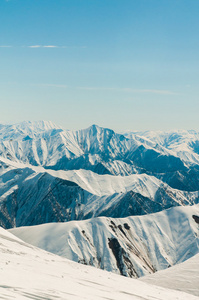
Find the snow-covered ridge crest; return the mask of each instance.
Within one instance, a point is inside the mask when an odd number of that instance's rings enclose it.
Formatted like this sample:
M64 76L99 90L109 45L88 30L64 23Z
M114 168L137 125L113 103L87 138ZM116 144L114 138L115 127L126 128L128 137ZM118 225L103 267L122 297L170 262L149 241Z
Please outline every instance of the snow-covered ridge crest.
M33 131L31 132L38 131L45 131L55 129L62 129L62 127L57 125L51 121L47 121L42 120L38 121L26 121L19 123L15 124L16 128L20 128L24 130L24 131L27 130L31 129Z
M63 129L59 126L50 121L46 121L40 120L42 121L23 121L23 122L10 125L5 125L1 124L0 127L0 136L2 139L17 138L23 137L27 135L30 135L28 136L33 137L42 132L55 129Z

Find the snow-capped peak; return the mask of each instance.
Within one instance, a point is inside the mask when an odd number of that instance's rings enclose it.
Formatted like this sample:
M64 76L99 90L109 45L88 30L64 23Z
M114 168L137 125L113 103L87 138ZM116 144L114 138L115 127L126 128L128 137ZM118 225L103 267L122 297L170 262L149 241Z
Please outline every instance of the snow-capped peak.
M14 125L16 128L21 129L25 131L29 131L36 132L46 131L54 129L61 129L61 127L56 125L56 124L51 121L47 121L42 120L38 121L25 121Z

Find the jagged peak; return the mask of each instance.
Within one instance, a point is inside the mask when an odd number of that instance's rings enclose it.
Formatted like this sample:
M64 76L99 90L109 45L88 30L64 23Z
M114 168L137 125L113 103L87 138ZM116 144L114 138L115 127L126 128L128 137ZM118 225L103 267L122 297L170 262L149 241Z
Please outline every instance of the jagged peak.
M104 129L104 128L96 124L93 124L88 127L84 129L80 129L83 130L87 131L94 130L100 130Z
M114 133L114 130L113 130L109 128L103 127L96 124L92 124L92 125L84 129L78 130L80 132L92 132L94 133L99 132L99 133L104 131L108 131Z

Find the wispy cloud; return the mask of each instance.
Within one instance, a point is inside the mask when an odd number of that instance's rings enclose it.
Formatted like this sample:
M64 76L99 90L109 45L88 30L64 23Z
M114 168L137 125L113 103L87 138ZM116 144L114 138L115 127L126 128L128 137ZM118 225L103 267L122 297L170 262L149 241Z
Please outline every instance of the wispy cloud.
M42 47L45 48L63 48L58 46L52 45L46 45Z
M139 89L125 88L121 88L103 87L77 87L77 89L94 91L96 90L109 91L118 92L135 93L148 93L153 94L170 95L177 95L177 93L169 90L153 89Z
M40 48L42 46L38 45L34 45L30 46L26 46L29 48ZM24 48L26 47L24 46L23 46Z
M170 95L175 95L178 93L169 90L165 90L153 89L142 89L144 90L140 89L142 90L137 89L139 90L134 90L134 92L141 93L150 93L155 94Z
M111 91L116 92L127 93L150 94L169 95L179 95L179 93L172 91L168 90L154 89L140 89L124 88L104 87L77 87L64 84L54 83L29 83L30 86L44 87L48 87L66 89L78 90L93 91ZM5 83L0 83L1 84L19 84L16 82L6 82L8 83L3 82Z
M54 45L31 45L26 47L30 48L62 48L62 47Z
M33 86L48 87L63 88L68 88L68 86L64 84L54 84L48 83L50 84L46 83L48 84L44 84L40 83L42 84L30 84Z
M78 48L76 49L82 48L80 49L87 48L86 46L67 46L51 45L31 45L26 47L31 48L63 48L61 49L66 48L64 49L69 48L69 49L71 48L75 49Z
M0 48L30 48L34 49L41 48L52 48L67 49L71 49L69 48L76 49L83 49L88 47L84 46L68 46L52 45L39 45L35 44L37 45L32 45L24 46L26 45L21 46L5 45L0 45Z
M50 87L61 88L68 88L68 86L67 85L59 84L42 84L42 86Z

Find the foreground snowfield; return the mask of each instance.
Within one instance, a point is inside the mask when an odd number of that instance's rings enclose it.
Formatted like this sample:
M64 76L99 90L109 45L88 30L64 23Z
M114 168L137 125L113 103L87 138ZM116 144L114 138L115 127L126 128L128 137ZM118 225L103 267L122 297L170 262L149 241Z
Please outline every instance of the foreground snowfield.
M194 295L199 296L199 254L196 255L183 263L182 263L166 270L160 271L152 275L141 278L139 279L143 282L145 282L153 284L164 287L168 287L172 289L180 290Z
M89 266L85 266L72 262L60 257L49 253L23 242L0 227L0 268L1 272L0 293L0 299L15 299L20 300L27 299L48 300L61 299L65 300L82 299L99 300L97 299L122 300L134 299L137 300L169 300L193 300L199 298L192 295L144 283L137 280L127 278L93 268Z

